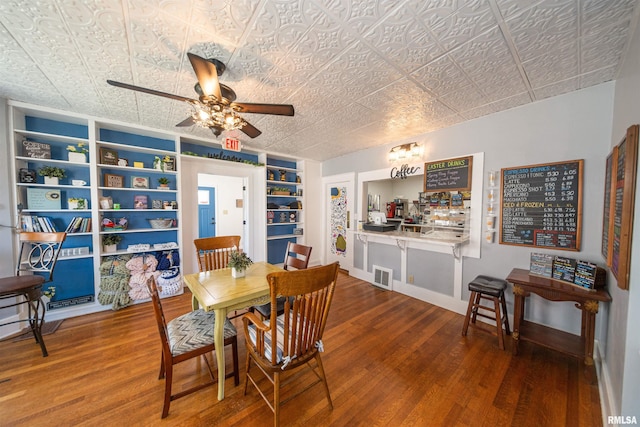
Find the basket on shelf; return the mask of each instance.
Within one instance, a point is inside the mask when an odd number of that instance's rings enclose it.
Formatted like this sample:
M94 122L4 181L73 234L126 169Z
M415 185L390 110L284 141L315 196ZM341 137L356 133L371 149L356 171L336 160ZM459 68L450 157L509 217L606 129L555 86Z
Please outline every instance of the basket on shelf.
M152 228L157 229L165 229L170 228L174 226L174 219L170 218L156 218L152 219L148 219L149 222Z

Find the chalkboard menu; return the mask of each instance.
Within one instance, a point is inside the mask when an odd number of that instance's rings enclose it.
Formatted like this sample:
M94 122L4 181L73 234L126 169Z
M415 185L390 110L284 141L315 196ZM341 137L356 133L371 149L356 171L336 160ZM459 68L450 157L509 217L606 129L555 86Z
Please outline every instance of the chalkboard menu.
M572 283L574 282L575 274L576 272L577 260L570 258L556 256L553 263L553 270L552 275L553 279L565 281Z
M614 206L612 210L613 220L612 234L607 237L613 241L609 245L611 252L611 260L610 264L611 270L617 280L619 288L628 289L631 251L631 242L633 223L638 144L638 125L629 127L625 138L617 147L617 156L614 156L613 164L615 168L613 175L615 179L615 185L610 196L610 201Z
M472 156L443 160L425 163L424 182L424 192L430 192L457 191L471 191L472 165Z
M606 265L611 265L612 252L611 248L613 241L613 239L609 237L613 235L613 223L611 220L613 216L612 210L615 206L611 202L611 196L615 191L616 180L612 177L615 170L614 166L614 162L617 161L617 147L614 147L614 151L606 158L604 195L603 208L603 224L601 248L601 252L606 261Z
M501 222L500 243L505 244L578 251L580 247L581 232L582 200L583 160L568 161L502 169Z

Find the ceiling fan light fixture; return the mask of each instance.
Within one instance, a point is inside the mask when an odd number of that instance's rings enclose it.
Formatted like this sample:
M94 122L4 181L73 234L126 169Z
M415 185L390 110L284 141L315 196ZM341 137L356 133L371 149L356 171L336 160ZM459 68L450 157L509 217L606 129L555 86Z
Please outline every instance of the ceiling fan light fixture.
M195 124L204 128L218 128L228 131L240 129L247 123L231 108L227 107L221 107L216 104L212 105L204 104L192 104L193 111L192 109L191 115Z

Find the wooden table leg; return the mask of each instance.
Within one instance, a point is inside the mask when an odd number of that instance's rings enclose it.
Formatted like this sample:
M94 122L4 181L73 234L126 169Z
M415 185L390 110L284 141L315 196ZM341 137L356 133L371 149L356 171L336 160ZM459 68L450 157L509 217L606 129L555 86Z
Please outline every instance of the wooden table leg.
M218 400L220 401L224 399L225 370L224 339L224 326L227 313L227 309L223 308L215 310L215 322L214 339L216 359L218 370Z
M595 369L593 355L594 350L595 328L595 317L599 307L598 301L589 300L582 304L583 323L582 328L584 332L584 346L585 344L584 353L585 375L590 382L593 382Z
M521 320L523 319L524 309L525 291L519 286L514 284L513 288L514 300L514 324L512 336L513 340L512 352L513 356L518 354L519 337Z

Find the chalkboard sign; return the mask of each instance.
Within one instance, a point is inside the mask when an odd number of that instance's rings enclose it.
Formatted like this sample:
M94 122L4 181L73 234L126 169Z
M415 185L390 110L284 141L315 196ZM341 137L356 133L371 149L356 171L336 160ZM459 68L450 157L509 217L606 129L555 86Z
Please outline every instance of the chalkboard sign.
M471 191L472 165L473 156L442 160L438 161L425 163L424 182L424 192L430 192L457 191Z
M530 258L530 273L550 278L552 277L552 270L553 266L554 256L549 254L531 253Z
M32 141L28 140L24 140L22 143L23 149L22 149L24 157L36 158L41 159L51 159L51 147L49 144Z
M592 263L587 262L578 260L576 266L575 276L574 280L574 284L583 287L587 289L594 289L596 285L596 281L597 265Z
M577 264L577 260L570 258L556 256L553 263L553 270L552 275L553 279L565 281L572 283L574 282Z
M580 250L582 209L583 160L568 161L502 169L501 227L500 232L500 244L506 244L576 251Z
M611 270L617 280L618 286L623 289L628 289L631 251L631 241L633 224L638 146L638 124L628 128L626 138L617 146L617 159L614 159L615 173L615 185L611 200L614 205L613 211L613 235L608 237L614 241L610 244L611 252Z
M615 192L616 181L613 176L615 172L614 164L617 160L617 147L614 147L613 152L606 158L604 195L603 208L603 224L601 248L601 252L608 266L611 266L612 252L612 246L613 240L611 237L613 234L613 221L612 223L614 205L611 201L611 197Z

